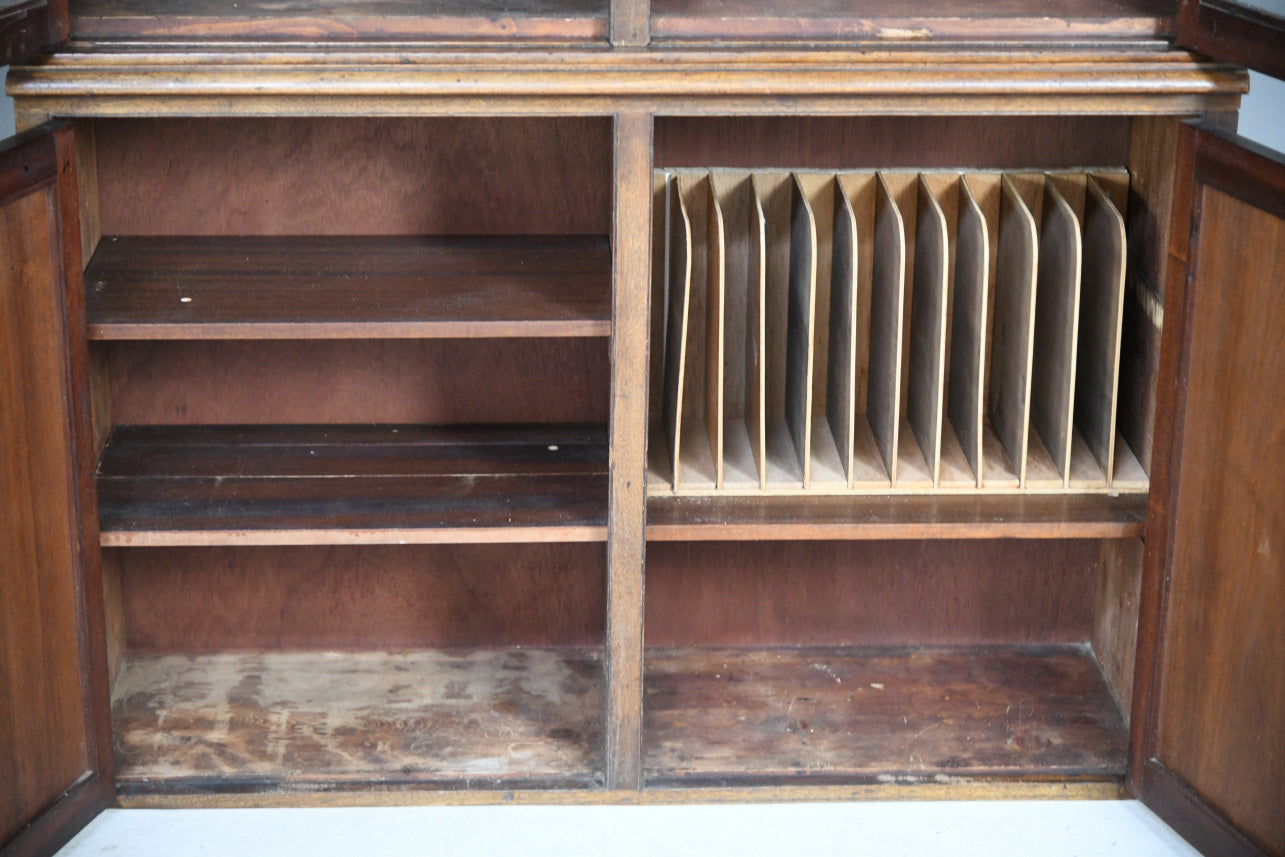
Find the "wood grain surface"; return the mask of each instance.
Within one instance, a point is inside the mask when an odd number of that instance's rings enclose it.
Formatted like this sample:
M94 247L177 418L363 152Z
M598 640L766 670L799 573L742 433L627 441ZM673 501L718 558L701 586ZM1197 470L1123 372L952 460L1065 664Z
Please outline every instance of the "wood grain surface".
M1010 776L1120 779L1124 771L1127 730L1087 646L1034 647L1018 646L946 649L655 649L649 650L643 762L649 783L660 785L728 784L737 782L866 781L918 783L940 779Z
M511 649L487 650L380 652L308 652L134 655L126 661L114 692L113 713L119 788L124 792L289 789L331 783L439 783L469 788L506 787L534 782L584 787L601 783L603 686L600 657L590 650Z
M328 236L147 237L111 236L100 243L85 273L90 337L98 339L201 339L606 336L610 330L610 243L603 237L436 237Z

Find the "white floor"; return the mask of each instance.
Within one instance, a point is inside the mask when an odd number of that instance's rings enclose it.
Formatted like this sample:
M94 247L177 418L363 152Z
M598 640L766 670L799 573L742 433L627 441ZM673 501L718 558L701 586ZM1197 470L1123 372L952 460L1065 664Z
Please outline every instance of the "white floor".
M1196 857L1197 853L1142 805L1133 801L1035 801L1027 802L939 802L792 804L719 806L571 807L506 806L331 809L199 810L108 810L59 853L63 857L124 854L133 857L252 857L377 855L383 857L439 855L550 857L693 855L774 855L878 855L882 857L1027 857Z

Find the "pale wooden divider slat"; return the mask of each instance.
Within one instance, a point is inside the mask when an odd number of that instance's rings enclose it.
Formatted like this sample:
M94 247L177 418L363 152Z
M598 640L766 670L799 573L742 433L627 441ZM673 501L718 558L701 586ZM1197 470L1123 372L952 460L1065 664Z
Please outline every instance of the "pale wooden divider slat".
M749 252L748 267L751 278L748 284L746 315L746 424L750 440L760 489L767 487L766 410L767 395L766 388L766 307L767 295L766 220L757 175L750 175L748 209Z
M867 407L871 428L891 483L896 484L898 476L900 417L900 375L905 295L906 243L904 219L884 177L881 173L877 178L877 191L875 205L875 238L872 281L869 372Z
M1019 487L1025 487L1028 456L1035 299L1037 278L1038 236L1035 219L1014 178L1006 176L1003 180L996 285L988 408L991 424L1016 473Z
M1052 461L1062 485L1069 486L1071 475L1072 431L1078 325L1082 243L1079 219L1054 182L1045 184L1045 204L1041 233L1035 315L1036 346L1032 369L1031 421Z
M682 417L682 394L685 378L687 328L690 307L691 265L691 227L677 177L673 177L668 184L669 264L666 293L668 305L666 331L664 401L664 417L671 464L671 485L676 489L680 487Z
M814 337L816 309L817 255L816 221L811 206L797 176L793 178L791 210L789 294L787 323L785 415L794 451L802 471L802 488L807 489L810 485L811 472L813 375L815 354Z
M947 319L948 315L949 243L946 215L922 175L918 184L918 209L910 332L910 363L907 387L907 414L914 435L918 442L926 464L929 479L935 487L940 484Z
M1108 486L1113 482L1115 453L1117 396L1120 358L1120 340L1123 322L1125 271L1125 227L1123 218L1097 181L1089 176L1084 215L1084 255L1081 292L1081 334L1078 347L1078 366L1075 406L1076 421L1089 449L1105 473Z
M990 271L990 231L985 217L971 190L968 177L964 176L959 185L960 199L954 275L949 386L947 409L951 424L979 488L983 486L984 462L983 440L985 367Z
M723 269L721 386L722 462L719 487L735 490L746 490L760 487L758 469L747 426L748 380L758 372L749 365L747 340L754 325L750 318L752 298L758 291L752 282L751 240L753 203L749 172L742 170L716 170L709 173L711 190L717 202L717 212L721 215L722 237L721 257ZM714 221L711 216L711 236L715 235ZM711 244L711 259L715 252Z
M827 377L826 414L840 457L846 484L851 487L854 477L854 447L856 420L856 399L858 296L857 276L859 271L856 216L850 201L837 185L834 197L833 232L833 251L831 271L829 334L829 355Z
M724 438L723 425L724 403L724 334L727 327L724 316L725 308L725 243L723 214L715 188L715 181L712 175L707 178L706 247L705 406L704 421L712 459L715 488L722 489L724 484Z

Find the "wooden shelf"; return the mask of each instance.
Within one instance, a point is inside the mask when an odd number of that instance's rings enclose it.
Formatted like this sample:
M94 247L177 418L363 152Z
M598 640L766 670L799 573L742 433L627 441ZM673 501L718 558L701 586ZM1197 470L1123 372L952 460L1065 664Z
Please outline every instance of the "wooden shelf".
M85 272L89 334L92 339L259 339L604 336L610 335L610 252L605 236L495 237L122 237L104 238Z
M310 0L300 3L282 3L271 0L241 0L235 4L219 0L77 0L72 5L72 38L81 39L247 40L338 41L372 40L577 42L606 40L607 3L597 0L432 0L423 3L416 0Z
M1120 780L1125 770L1128 730L1087 645L1038 647L981 647L930 649L685 649L648 651L646 662L644 726L644 770L649 785L733 785L839 782L930 783L946 778L1058 778Z
M647 509L647 537L648 541L892 539L1029 538L1141 538L1147 514L1147 495L1079 495L943 495L780 497L649 497Z
M434 785L444 788L587 788L601 785L603 684L601 654L590 649L509 649L481 650L416 650L405 652L283 652L127 655L114 688L112 710L117 786L122 794L249 792L281 789L385 787Z
M922 0L910 6L890 0L815 0L789 6L788 14L770 0L657 0L652 6L652 33L655 40L730 41L734 42L796 40L853 42L996 41L1072 42L1108 39L1162 39L1174 33L1174 5L1160 0L1078 0L1051 8L1048 4L1026 0L955 2L951 0Z
M97 470L101 537L103 546L188 545L600 541L606 539L607 457L605 430L602 426L535 425L434 427L398 426L122 426L112 430Z

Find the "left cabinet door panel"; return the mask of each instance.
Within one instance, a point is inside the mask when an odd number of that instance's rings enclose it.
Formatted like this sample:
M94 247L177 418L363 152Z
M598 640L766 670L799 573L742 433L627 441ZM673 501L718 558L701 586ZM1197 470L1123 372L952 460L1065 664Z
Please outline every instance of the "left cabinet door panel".
M101 587L91 470L85 344L73 129L45 126L0 143L0 785L0 855L50 854L106 805L112 793Z

